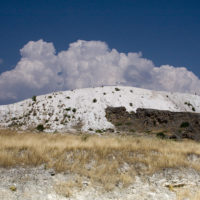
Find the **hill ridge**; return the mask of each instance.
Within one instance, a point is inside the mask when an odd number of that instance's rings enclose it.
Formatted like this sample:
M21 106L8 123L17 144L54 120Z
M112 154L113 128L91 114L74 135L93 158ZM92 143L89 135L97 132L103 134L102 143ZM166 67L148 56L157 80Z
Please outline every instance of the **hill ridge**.
M141 108L162 110L166 110L174 112L185 112L200 113L200 96L196 95L176 93L164 92L124 86L104 86L106 87L89 88L79 89L68 91L56 92L36 97L32 99L28 99L14 104L0 106L0 127L12 127L24 129L34 129L39 125L43 125L46 132L50 132L66 130L72 130L91 131L114 128L114 125L107 120L105 116L106 115L105 110L108 107L125 107L128 112L136 112L137 108Z

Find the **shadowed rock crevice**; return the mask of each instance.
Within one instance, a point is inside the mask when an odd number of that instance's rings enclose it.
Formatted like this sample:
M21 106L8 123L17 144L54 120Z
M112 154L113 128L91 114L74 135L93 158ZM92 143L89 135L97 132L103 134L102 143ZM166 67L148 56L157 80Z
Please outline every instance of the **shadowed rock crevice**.
M108 121L115 125L116 130L121 132L123 131L132 133L137 132L156 133L158 136L163 138L178 139L186 138L200 141L200 113L180 112L173 112L162 110L147 109L139 108L134 112L127 112L125 107L106 107L106 117Z

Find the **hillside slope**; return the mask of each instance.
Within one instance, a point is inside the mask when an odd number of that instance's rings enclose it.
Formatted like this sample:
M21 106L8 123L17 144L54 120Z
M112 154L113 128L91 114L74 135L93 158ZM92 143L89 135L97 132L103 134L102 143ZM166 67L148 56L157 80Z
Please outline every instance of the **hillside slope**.
M175 93L161 92L131 87L113 86L108 86L104 87L80 89L70 91L56 92L49 94L36 97L36 99L29 99L13 104L0 106L0 127L19 127L22 129L35 129L40 124L42 124L47 132L66 130L80 129L82 131L87 131L114 128L114 124L109 123L105 116L105 109L108 107L117 107L124 106L128 112L134 111L135 112L137 108L144 108L162 110L166 110L176 112L187 112L200 113L200 96L196 95Z

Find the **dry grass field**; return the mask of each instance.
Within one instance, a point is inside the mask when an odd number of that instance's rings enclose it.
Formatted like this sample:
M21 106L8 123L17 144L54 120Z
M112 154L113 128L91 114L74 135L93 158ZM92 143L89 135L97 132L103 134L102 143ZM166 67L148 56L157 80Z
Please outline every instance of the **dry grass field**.
M194 194L191 194L190 190L186 189L184 190L178 191L177 194L177 200L182 200L186 199L187 200L187 199L192 200L200 200L200 192L199 190L196 194L192 195Z
M155 138L124 136L111 135L105 136L99 136L83 134L76 135L68 134L61 134L33 133L27 132L19 133L7 130L0 130L0 166L6 167L27 166L38 166L42 164L47 168L53 168L57 171L67 171L78 175L78 177L87 177L96 184L102 185L107 190L111 190L118 184L122 184L123 186L127 186L133 181L136 174L151 174L164 168L170 168L189 167L200 171L200 166L199 162L192 162L187 158L191 155L200 156L200 144L196 142L187 140L180 142L169 140L163 140ZM200 194L198 194L193 199L200 199ZM183 196L185 191L181 191L179 197Z

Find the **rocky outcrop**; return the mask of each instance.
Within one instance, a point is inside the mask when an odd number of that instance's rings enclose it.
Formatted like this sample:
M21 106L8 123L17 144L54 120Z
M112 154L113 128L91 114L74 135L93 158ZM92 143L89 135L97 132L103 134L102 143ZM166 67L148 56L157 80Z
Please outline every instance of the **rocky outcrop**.
M125 107L106 107L106 117L108 121L115 125L117 131L123 131L132 133L135 132L143 132L150 133L155 132L160 137L164 137L173 139L190 138L188 139L200 140L200 113L180 112L172 112L163 110L145 109L138 108L135 112L130 112L130 113L126 111Z

